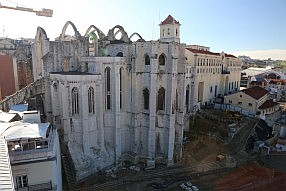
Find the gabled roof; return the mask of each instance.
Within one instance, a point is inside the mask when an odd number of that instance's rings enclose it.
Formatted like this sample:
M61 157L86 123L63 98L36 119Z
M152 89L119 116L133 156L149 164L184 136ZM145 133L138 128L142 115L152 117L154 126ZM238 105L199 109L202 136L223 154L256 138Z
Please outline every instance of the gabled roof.
M170 24L174 24L172 23L177 24L181 24L179 22L174 19L171 15L168 15L168 16L165 20L161 22L161 25Z
M272 100L267 100L257 109L264 109L271 108L279 104L280 103L275 102Z
M241 91L248 95L257 100L264 96L269 92L263 88L259 86L255 86L247 89L245 89Z

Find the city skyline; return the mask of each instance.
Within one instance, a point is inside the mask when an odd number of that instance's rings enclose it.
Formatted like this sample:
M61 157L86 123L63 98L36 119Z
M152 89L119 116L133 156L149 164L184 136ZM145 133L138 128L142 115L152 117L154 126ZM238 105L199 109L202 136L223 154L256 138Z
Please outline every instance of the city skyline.
M132 2L125 0L119 2L115 0L103 1L98 1L84 0L80 2L63 0L61 1L49 0L1 0L0 4L14 7L18 6L32 8L36 10L43 8L53 9L54 13L52 18L44 17L39 17L32 13L4 9L0 9L0 19L1 37L16 38L35 38L37 26L41 26L47 33L48 38L53 39L59 36L65 23L69 21L73 22L82 36L90 25L94 25L107 34L109 29L116 25L122 25L130 36L133 32L137 32L146 40L157 40L159 37L159 24L170 14L181 23L181 43L192 44L197 44L210 47L212 52L220 52L222 51L236 55L246 55L252 58L265 59L271 58L275 60L280 59L286 60L286 26L284 23L286 16L286 1L282 0L266 1L268 0L255 0L251 1L241 0L230 1L224 0L214 1L210 0L196 1L190 1L184 0L175 3L171 1L134 1Z

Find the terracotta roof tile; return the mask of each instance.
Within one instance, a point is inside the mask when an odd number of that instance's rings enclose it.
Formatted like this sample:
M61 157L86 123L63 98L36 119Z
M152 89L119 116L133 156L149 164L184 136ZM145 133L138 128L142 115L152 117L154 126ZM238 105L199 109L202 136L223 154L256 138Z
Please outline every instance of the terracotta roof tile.
M231 54L225 54L226 57L230 57L237 58L237 57Z
M194 53L207 54L213 55L220 56L220 53L216 53L208 51L195 49L189 48L185 48L188 50Z
M255 86L247 89L245 89L241 91L248 95L252 97L257 100L259 99L268 93L268 91L263 88L259 86Z
M171 15L168 15L168 16L165 20L161 22L161 25L170 24L174 23L177 24L181 24L179 22L174 19Z
M275 102L272 100L267 100L257 109L264 109L271 108L279 104L280 103Z
M270 79L270 82L268 83L273 84L278 84L278 82L281 82L281 85L285 85L286 84L286 80L284 79Z

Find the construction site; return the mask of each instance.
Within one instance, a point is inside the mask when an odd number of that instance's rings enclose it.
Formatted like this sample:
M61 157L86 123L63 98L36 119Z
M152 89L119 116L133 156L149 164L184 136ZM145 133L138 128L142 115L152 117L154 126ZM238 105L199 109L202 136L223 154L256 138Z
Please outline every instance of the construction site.
M156 190L164 190L169 191L184 190L181 185L188 180L200 190L279 190L286 186L286 175L284 166L286 159L285 155L281 155L271 162L269 158L266 161L267 156L253 151L249 152L245 151L247 140L255 127L258 123L259 119L246 117L233 113L209 109L203 109L190 119L190 131L185 132L184 140L183 159L170 169L163 164L157 165L155 169L146 169L143 165L131 166L127 164L124 166L110 170L102 171L96 175L88 178L76 186L78 190L92 190L96 189L101 190L145 190L149 191ZM236 132L233 136L234 128Z

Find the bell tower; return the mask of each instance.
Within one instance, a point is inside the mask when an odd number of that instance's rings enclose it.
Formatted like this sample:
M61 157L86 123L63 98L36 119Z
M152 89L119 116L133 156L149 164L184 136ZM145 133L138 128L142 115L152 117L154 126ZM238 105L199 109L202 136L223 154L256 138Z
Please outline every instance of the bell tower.
M175 42L180 43L180 26L181 24L177 21L170 15L167 18L159 24L160 28L160 38L159 40L163 42Z

